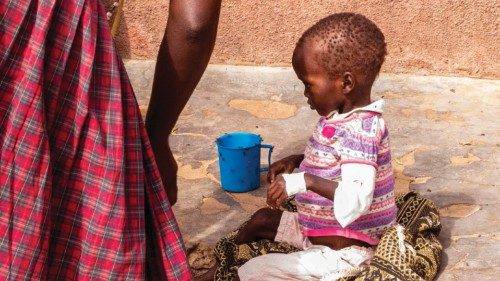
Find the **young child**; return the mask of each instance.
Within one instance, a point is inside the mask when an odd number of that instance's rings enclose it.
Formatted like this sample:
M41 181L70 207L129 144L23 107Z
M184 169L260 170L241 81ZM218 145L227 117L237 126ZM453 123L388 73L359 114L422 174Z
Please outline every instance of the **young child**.
M324 18L307 30L299 40L294 51L292 62L294 70L305 86L304 94L310 107L321 116L308 142L303 155L293 155L273 163L268 176L270 183L267 196L268 207L257 211L239 232L235 243L246 243L264 238L287 243L304 250L289 254L269 254L252 259L237 270L240 280L334 280L342 276L349 269L369 262L372 256L371 246L375 246L386 229L395 223L397 211L394 195L394 182L387 127L382 116L384 101L371 101L371 88L384 60L386 49L384 35L375 24L362 15L350 13L339 13ZM287 198L294 194L298 212L282 211L278 209ZM300 173L292 173L298 166Z

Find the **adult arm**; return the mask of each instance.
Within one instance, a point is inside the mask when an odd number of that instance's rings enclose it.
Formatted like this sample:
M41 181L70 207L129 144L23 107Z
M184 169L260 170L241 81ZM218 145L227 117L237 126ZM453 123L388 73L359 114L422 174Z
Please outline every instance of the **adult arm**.
M166 30L160 46L155 70L152 93L146 117L146 126L159 170L171 205L175 204L177 200L177 165L169 146L168 139L175 125L180 114L198 83L209 61L215 42L221 4L221 0L171 0Z

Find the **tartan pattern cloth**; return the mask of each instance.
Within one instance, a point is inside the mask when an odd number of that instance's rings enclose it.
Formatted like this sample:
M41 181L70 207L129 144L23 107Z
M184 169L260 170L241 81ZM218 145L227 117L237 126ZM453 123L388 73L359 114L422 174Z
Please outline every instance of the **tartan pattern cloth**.
M2 0L0 4L0 280L142 280L147 279L190 280L191 276L181 235L164 190L135 97L123 65L114 48L103 6L96 0Z

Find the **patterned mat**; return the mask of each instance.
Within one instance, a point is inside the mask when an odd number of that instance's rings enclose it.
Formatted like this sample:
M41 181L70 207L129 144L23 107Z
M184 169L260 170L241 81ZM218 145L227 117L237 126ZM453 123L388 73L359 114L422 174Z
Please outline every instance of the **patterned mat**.
M397 219L399 226L389 228L381 239L370 266L353 270L345 277L340 280L344 281L375 280L433 280L438 272L442 251L442 246L437 238L441 228L438 210L433 202L420 196L418 193L410 192L397 198L396 202L399 210ZM248 244L238 245L233 242L238 230L234 230L216 244L214 251L219 263L215 277L215 281L233 280L237 275L237 268L253 257L270 253L290 253L300 250L285 243L280 243L267 240L262 240ZM293 199L284 204L287 211L296 211Z

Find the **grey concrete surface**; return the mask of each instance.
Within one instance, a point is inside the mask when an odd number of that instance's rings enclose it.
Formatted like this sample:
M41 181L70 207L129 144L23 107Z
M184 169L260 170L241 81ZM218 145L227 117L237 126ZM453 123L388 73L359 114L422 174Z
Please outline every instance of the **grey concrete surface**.
M447 77L381 74L373 89L373 99L384 98L386 102L385 118L391 131L391 141L398 192L414 190L435 201L441 209L443 229L439 237L445 248L439 280L500 280L499 174L500 166L500 81ZM293 153L300 153L318 117L307 105L302 94L303 87L290 68L242 67L213 65L208 68L197 89L183 112L171 139L171 145L179 165L179 202L174 208L186 244L199 243L213 245L217 240L247 219L256 210L265 205L266 184L262 173L260 188L252 192L239 194L225 192L220 188L218 163L215 139L221 134L234 131L247 131L260 134L265 142L275 146L272 157L274 161ZM154 65L153 61L127 61L126 65L142 110L147 109Z

